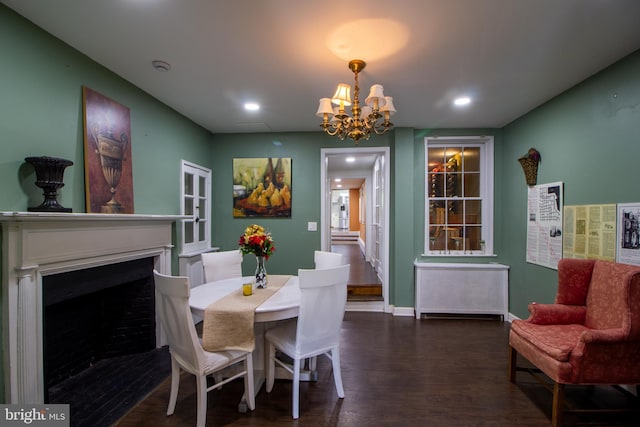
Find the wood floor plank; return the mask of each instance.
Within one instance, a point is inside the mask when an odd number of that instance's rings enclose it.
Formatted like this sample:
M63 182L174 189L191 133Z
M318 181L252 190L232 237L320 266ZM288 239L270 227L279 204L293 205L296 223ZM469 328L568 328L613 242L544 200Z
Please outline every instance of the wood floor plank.
M271 393L266 393L263 386L256 399L256 409L248 413L238 413L237 406L242 394L242 381L236 381L208 395L207 426L339 426L343 427L412 426L447 427L456 426L550 426L551 395L535 380L522 373L518 374L516 384L510 383L508 376L508 323L495 320L457 319L417 319L410 317L397 317L383 313L347 312L343 325L342 342L342 373L346 399L338 399L333 382L330 362L325 358L318 358L318 381L300 384L300 419L294 422L291 416L291 383L283 380L277 381ZM167 418L166 411L169 394L169 380L165 381L150 395L117 423L117 427L194 426L196 414L195 381L185 374L182 380L175 413ZM578 416L572 414L565 417L565 426L639 426L640 420L637 415ZM615 405L625 404L626 400L617 392L598 388L588 396L583 388L573 389L567 386L567 398L584 404L602 402Z
M381 285L377 275L374 269L369 262L367 262L359 246L360 245L337 245L333 244L331 251L333 252L342 254L346 259L346 263L351 264L348 285L370 285L374 284Z

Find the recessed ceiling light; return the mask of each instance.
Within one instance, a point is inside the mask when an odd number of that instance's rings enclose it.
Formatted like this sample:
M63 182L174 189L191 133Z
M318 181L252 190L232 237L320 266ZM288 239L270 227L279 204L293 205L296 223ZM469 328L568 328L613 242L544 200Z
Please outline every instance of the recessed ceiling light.
M345 161L350 163L355 162L356 159L353 157L347 157L345 160Z
M342 185L341 184L337 184L336 187L338 188L342 188Z
M341 182L341 178L335 178L334 181L337 182Z
M260 109L260 105L254 102L248 102L244 104L244 108L249 111L256 111Z
M463 97L456 98L454 101L454 105L459 106L465 106L471 103L471 98L466 96L461 96Z

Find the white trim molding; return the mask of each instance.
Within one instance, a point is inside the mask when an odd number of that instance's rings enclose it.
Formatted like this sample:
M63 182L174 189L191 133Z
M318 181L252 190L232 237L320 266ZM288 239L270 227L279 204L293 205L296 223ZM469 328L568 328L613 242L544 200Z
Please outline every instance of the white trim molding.
M154 268L166 274L171 274L172 228L173 222L184 217L168 215L127 215L17 212L0 212L0 222L2 230L2 322L5 392L5 402L12 404L44 404L42 276L150 257L154 258ZM160 329L156 329L156 342L160 343Z

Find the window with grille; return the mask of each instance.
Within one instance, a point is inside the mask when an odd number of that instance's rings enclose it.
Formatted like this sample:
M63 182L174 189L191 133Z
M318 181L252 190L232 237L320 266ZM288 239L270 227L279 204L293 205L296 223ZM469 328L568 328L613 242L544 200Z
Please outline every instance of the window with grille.
M493 221L493 139L489 137L439 137L425 139L425 192L425 255L486 255L492 253L493 245L492 229Z

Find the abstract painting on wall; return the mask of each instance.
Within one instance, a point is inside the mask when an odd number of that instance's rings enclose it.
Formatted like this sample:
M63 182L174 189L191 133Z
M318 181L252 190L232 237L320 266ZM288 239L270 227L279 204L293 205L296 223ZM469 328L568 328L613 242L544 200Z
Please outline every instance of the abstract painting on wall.
M291 158L233 158L233 217L278 217L291 218L292 189L291 168L292 163Z

